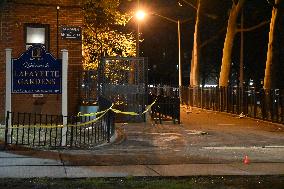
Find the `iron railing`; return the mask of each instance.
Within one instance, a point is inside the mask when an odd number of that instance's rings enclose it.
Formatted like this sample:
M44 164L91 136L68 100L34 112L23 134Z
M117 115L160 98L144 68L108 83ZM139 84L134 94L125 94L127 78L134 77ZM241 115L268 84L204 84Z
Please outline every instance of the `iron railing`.
M78 72L79 84L78 82L80 104L85 105L92 105L97 103L98 99L98 84L97 82L98 74L97 70L85 70L81 72Z
M98 116L102 116L94 122L95 116L71 116L53 115L49 115L30 113L23 113L7 112L5 134L5 144L8 145L14 144L15 145L20 145L36 147L48 147L46 148L55 147L92 147L105 142L110 142L110 138L113 136L115 128L114 123L114 114L110 111L106 111L106 113ZM108 103L106 99L100 98L100 105L106 106L100 110L104 110ZM67 125L63 125L64 119L67 119Z
M177 88L167 87L149 87L149 95L148 100L149 98L149 104L151 104L156 98L156 101L154 105L153 105L151 109L152 113L151 115L155 122L160 121L158 122L162 123L162 120L166 120L171 119L174 123L178 122L179 125L180 123L180 110L179 105L180 107L180 102Z
M246 116L265 120L284 124L284 90L277 89L265 90L261 89L257 90L256 88L250 87L238 88L240 87L231 87L221 88L217 87L203 88L199 88L181 87L181 103L187 105L216 111L232 113L233 114L242 114Z
M145 109L147 102L147 63L147 59L143 57L106 57L101 60L99 65L98 74L98 86L99 94L111 100L114 104L114 108L127 112L135 112L141 114L136 116L132 116L119 114L116 115L116 122L141 122L145 121L145 117L142 113Z

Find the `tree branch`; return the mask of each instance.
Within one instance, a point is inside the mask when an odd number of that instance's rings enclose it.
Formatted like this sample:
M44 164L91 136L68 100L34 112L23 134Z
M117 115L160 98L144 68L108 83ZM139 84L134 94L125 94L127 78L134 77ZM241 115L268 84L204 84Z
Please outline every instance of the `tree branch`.
M234 4L236 5L235 9L236 7L236 12L240 12L244 5L245 1L246 0L240 0L236 3L238 4Z
M208 39L201 44L200 47L201 48L205 46L215 40L219 38L219 35L223 33L226 29L226 27L222 28L220 31L219 30L217 34L209 39Z
M265 25L270 23L270 21L264 21L254 26L248 28L238 29L237 28L237 32L243 32L241 31L246 32L252 31L261 27Z
M218 16L210 14L201 12L201 14L208 17L209 18L213 19L213 20L218 18L216 17ZM193 8L197 11L197 7L193 5L193 4L185 0L182 0L182 1Z
M197 9L198 8L191 3L185 0L181 0L184 2L188 5L195 9L196 11Z

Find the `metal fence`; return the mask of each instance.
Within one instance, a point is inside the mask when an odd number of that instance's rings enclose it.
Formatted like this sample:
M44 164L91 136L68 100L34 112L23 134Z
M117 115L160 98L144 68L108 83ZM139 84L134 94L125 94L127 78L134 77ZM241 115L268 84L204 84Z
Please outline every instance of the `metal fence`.
M256 88L248 87L241 88L235 87L231 87L221 88L217 87L203 88L195 88L181 87L181 94L182 104L216 111L225 112L236 114L243 114L246 116L261 119L284 124L284 90L277 89L267 90L259 89L258 91Z
M78 79L79 77L80 79L78 85L79 90L79 94L80 104L85 105L91 105L97 103L98 99L98 85L97 81L98 77L98 71L96 70L85 70L79 73Z
M141 115L137 116L119 115L116 116L116 122L141 122L145 121L145 117L141 114L144 111L147 104L147 59L140 57L125 58L119 57L109 57L107 58L103 58L99 65L98 84L98 88L100 95L104 96L111 100L114 104L114 108L127 112L133 112L140 113Z
M165 87L149 87L149 95L148 100L149 98L149 104L152 103L156 98L156 103L152 106L151 110L152 114L151 115L155 122L160 121L158 122L162 123L162 120L167 120L169 119L176 123L180 124L180 102L179 98L178 89L177 88L167 87L163 86Z
M29 113L23 113L7 112L5 134L5 144L8 145L12 144L17 145L44 147L48 148L53 147L92 147L105 142L109 142L114 133L115 126L114 125L114 114L110 111L106 111L105 113L97 116L101 116L101 118L94 122L95 116L72 116L52 115L48 115ZM99 102L103 108L100 110L104 110L110 103L105 99L101 98ZM67 125L63 125L63 120L67 119Z

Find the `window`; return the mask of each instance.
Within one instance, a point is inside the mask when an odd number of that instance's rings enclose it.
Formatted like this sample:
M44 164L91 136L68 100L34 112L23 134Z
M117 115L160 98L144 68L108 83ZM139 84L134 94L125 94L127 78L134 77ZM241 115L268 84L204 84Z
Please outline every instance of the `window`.
M36 44L44 44L47 50L48 50L49 46L49 25L45 24L25 24L25 46L27 50L31 45Z

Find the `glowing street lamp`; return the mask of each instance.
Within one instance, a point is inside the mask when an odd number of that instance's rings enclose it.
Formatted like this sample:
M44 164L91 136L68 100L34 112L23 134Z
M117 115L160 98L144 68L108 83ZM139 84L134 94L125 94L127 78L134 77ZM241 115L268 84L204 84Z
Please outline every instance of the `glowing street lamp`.
M138 21L140 21L144 19L146 15L146 13L142 10L138 10L136 13L136 17Z
M180 24L186 22L193 19L191 18L185 20L179 21L181 20L175 20L171 18L155 13L151 13L151 15L154 15L159 17L170 22L177 24L178 43L178 77L179 81L178 84L180 89L181 89L182 83L182 73L181 56L181 37ZM146 14L144 11L140 10L136 12L136 18L138 22L137 24L138 24L137 42L136 47L137 57L139 57L139 32L140 28L139 21L141 21L145 18ZM181 94L180 97L181 99Z
M135 15L137 20L137 33L136 48L136 55L138 58L140 54L139 50L140 52L139 43L140 38L139 40L140 26L140 22L145 19L146 13L142 10L138 10Z

